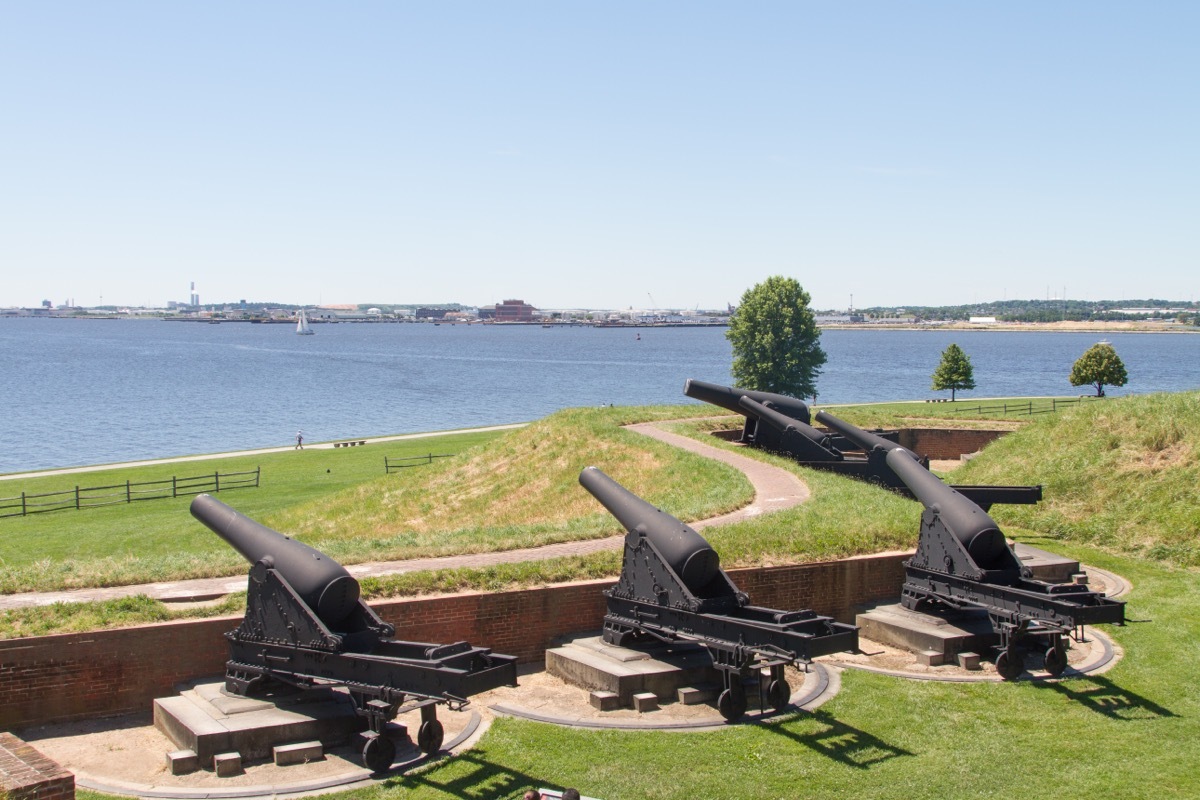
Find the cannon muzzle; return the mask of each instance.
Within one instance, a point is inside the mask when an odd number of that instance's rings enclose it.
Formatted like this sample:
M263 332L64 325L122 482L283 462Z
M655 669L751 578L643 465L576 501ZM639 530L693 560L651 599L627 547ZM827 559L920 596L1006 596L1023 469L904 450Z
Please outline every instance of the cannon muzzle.
M825 411L818 411L815 419L838 433L858 447L869 453L876 448L881 448L887 451L899 449L914 459L920 460L916 454L895 442L861 429Z
M580 473L579 482L631 533L641 533L651 542L684 585L694 593L699 593L720 571L718 554L700 534L684 523L631 493L596 467L587 467Z
M685 384L684 395L739 413L744 414L745 410L739 406L740 397L748 397L788 417L807 423L811 420L809 408L804 401L775 393L728 387L689 378Z
M993 569L1010 549L996 522L975 503L944 483L934 474L919 464L904 448L897 447L886 454L886 460L888 465L926 509L937 515L946 529L961 542L977 566L983 569Z
M326 625L333 629L358 607L360 594L358 582L336 561L317 550L266 527L243 515L207 494L201 494L194 498L190 506L192 515L222 538L252 564L264 563L267 568L275 569L287 582L305 604L309 606Z

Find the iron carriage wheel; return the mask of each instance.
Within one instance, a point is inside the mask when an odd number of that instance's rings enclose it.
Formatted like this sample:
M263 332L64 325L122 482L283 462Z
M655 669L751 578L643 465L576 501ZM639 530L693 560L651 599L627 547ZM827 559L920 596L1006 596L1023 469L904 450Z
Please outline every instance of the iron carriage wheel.
M421 751L432 755L440 750L444 737L444 728L438 719L432 719L422 722L418 730L418 746Z
M367 739L362 751L363 764L377 774L390 768L394 760L396 752L395 744L386 735L375 735Z

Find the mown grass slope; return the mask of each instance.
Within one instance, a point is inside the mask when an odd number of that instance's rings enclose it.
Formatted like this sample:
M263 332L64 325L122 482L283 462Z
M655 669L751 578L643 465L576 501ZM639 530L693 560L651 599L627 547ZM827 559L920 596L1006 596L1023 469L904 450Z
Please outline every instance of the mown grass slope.
M29 491L44 492L84 484L147 480L219 469L223 471L263 468L262 487L221 494L219 499L268 526L319 547L344 563L502 550L617 534L617 523L576 483L580 469L594 463L634 490L688 520L718 514L748 502L753 493L744 476L730 468L650 440L620 427L626 423L710 413L697 405L684 407L577 409L565 411L505 434L470 433L437 441L420 440L371 448L291 452L192 464L159 465L83 475L40 478L26 482ZM0 593L130 584L238 574L247 568L240 556L188 514L188 497L0 520ZM382 455L414 455L430 451L457 453L427 466L383 475Z
M993 516L1002 523L1032 529L1052 538L1091 544L1112 551L1190 566L1200 566L1200 391L1125 397L1090 403L1055 415L1041 417L988 447L983 454L953 473L954 482L1044 484L1045 499L1037 506L994 507Z
M668 424L677 431L719 447L736 448L708 433L741 425L736 415L713 421L705 407L570 409L406 476L373 478L278 509L259 518L277 529L300 536L345 562L501 550L618 534L619 526L577 483L578 470L593 464L671 514L688 521L718 514L748 502L751 492L740 472L621 429L632 422L692 415L696 419ZM1037 507L994 507L992 513L1011 537L1072 541L1187 566L1197 564L1198 508L1196 462L1200 393L1119 398L1037 416L948 477L954 483L1045 484L1046 500ZM921 506L867 484L803 468L789 460L739 447L741 453L799 474L813 492L809 501L796 508L704 531L727 567L795 563L913 547L916 539ZM493 591L618 574L619 553L608 553L469 569L426 571L363 581L368 599L473 589ZM167 611L120 603L93 609L70 607L6 613L0 636L106 627L163 618ZM907 424L928 405L840 408L838 414L865 426ZM233 575L246 568L234 554L223 552L215 567ZM71 577L78 565L67 561L50 567Z
M90 509L65 511L0 519L0 592L43 591L92 586L114 586L173 579L237 574L246 568L243 559L188 513L189 496L170 499L157 499ZM384 479L397 483L419 480L424 467L384 475L384 457L401 458L438 454L452 455L482 445L503 434L492 431L471 431L442 436L395 441L342 449L321 449L232 456L199 462L162 463L135 467L115 467L94 472L15 479L0 483L0 496L70 491L76 486L110 486L190 476L261 470L261 486L220 493L219 499L251 517L269 524L281 511L302 503L312 503L368 481Z
M600 468L635 493L687 520L719 514L750 502L752 490L745 476L732 468L623 429L629 423L709 413L703 407L572 409L558 412L456 458L446 460L409 482L373 480L316 502L297 505L271 521L338 559L417 557L504 550L619 534L618 524L578 483L579 472L589 464Z

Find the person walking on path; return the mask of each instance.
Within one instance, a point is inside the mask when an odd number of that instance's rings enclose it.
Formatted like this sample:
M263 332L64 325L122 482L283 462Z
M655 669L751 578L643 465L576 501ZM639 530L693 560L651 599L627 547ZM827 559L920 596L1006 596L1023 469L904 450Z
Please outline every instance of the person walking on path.
M296 435L296 444L294 449L303 449L303 438L302 431L298 431Z

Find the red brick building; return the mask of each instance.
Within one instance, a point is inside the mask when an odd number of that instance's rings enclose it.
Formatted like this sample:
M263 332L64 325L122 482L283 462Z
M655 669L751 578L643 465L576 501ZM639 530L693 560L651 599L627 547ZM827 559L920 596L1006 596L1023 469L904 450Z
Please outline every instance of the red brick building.
M535 308L518 299L509 299L495 305L495 322L532 322Z

